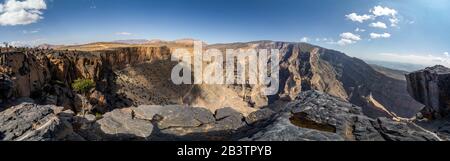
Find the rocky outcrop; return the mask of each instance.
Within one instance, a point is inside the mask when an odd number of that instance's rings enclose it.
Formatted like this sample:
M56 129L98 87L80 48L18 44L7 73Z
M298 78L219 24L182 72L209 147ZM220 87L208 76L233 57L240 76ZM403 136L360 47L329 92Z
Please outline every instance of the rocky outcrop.
M162 140L166 141L187 140L230 140L297 141L378 141L436 141L441 139L435 135L410 122L397 122L387 118L372 119L362 114L361 108L348 103L341 99L316 91L306 91L301 94L293 101L284 106L283 110L277 113L267 108L251 113L246 117L231 108L224 108L217 110L213 113L205 108L191 107L175 105L163 106L142 106L129 108L117 109L102 115L78 114L60 107L49 105L41 106L31 102L14 105L10 108L0 113L0 139L5 140L13 140L17 141L26 140L46 141L69 140L81 140L102 141L109 140L120 141L129 140L152 141Z
M178 105L160 106L152 105L154 106L142 106L131 108L119 109L106 113L102 118L95 122L88 122L79 118L74 124L78 124L80 134L89 140L230 140L235 132L248 125L246 124L244 116L240 113L230 108L219 109L215 114L204 108L177 106Z
M408 88L408 92L418 101L422 103L426 106L422 111L422 114L426 117L430 119L434 119L444 117L449 114L450 106L450 69L443 66L433 66L419 71L413 72L407 75Z
M43 106L30 103L21 103L10 108L4 111L0 112L0 140L15 141L47 141L70 140L84 140L78 134L74 133L71 123L67 120L60 117L58 112L54 112L63 108L50 105Z
M286 105L285 110L275 116L270 124L255 134L241 140L276 141L328 141L330 140L337 141L341 140L354 141L436 141L441 139L434 134L422 129L410 122L396 122L386 118L373 119L363 115L361 108L346 102L344 100L316 91L302 92L293 102Z
M267 108L251 113L246 117L231 108L224 108L217 110L213 113L205 108L190 107L177 105L161 106L142 106L130 108L117 109L104 115L96 121L88 121L82 118L75 119L74 126L79 128L75 131L88 140L175 140L242 140L247 141L251 140L266 141L435 141L442 140L433 133L422 128L411 122L399 122L386 118L373 119L363 115L362 109L343 100L321 92L313 91L304 91L293 101L284 106L283 110L277 113Z

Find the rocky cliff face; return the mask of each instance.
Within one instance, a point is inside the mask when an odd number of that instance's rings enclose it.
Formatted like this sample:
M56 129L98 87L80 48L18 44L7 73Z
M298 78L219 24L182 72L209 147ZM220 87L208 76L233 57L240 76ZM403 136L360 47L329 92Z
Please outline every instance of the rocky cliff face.
M44 57L46 56L34 56L32 51L11 51L13 52L0 53L0 73L1 77L2 87L6 91L2 99L7 99L12 96L21 97L29 97L33 92L37 91L41 87L43 87L45 83L51 80L50 69L44 65L49 64L49 60Z
M309 90L315 90L322 91L345 100L362 107L365 114L374 118L382 116L393 118L394 117L404 117L408 118L414 116L423 106L412 98L406 91L406 81L395 79L376 71L363 61L346 55L337 51L329 50L315 46L303 43L274 42L270 41L257 41L257 42L226 44L222 44L209 46L210 48L227 49L251 48L262 49L279 49L282 56L280 66L280 83L280 90L278 95L270 97L268 101L271 101L286 97L293 99L301 92Z
M408 88L408 92L418 101L422 103L426 106L421 112L428 118L439 118L447 116L449 112L450 108L450 69L443 66L433 66L419 71L413 72L407 75Z
M1 96L2 106L6 106L8 101L12 101L17 98L30 97L44 104L52 104L62 106L68 109L73 109L80 112L78 105L81 98L77 98L77 94L71 89L71 84L77 79L90 79L96 82L96 89L88 93L86 97L91 102L97 102L92 106L98 106L97 110L105 112L109 109L114 109L112 105L116 103L117 99L116 93L113 92L115 86L114 82L115 78L114 70L124 68L133 64L137 64L152 60L170 56L170 50L163 47L143 47L141 48L123 48L115 50L110 50L91 52L36 49L16 48L5 50L0 54L0 88L2 88Z

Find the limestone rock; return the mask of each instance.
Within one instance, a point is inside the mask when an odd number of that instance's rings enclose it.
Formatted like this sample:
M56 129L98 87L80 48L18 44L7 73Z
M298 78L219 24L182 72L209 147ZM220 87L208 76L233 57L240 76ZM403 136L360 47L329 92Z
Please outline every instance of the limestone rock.
M435 66L411 73L407 75L408 89L410 95L414 97L418 101L422 103L426 106L422 111L425 117L430 118L439 118L448 115L450 108L450 69L443 66Z
M238 116L242 117L242 114L229 107L225 107L227 108L224 108L216 110L215 115L215 119L218 120L224 119L224 118L232 116Z
M98 90L94 90L89 96L89 100L90 104L94 106L93 108L97 111L102 113L107 112L108 108L107 110L108 103L105 95L99 91Z
M270 119L275 113L275 112L268 108L263 108L265 109L261 109L250 114L245 118L246 123L251 125L252 124L256 123L260 121Z
M212 113L208 110L203 108L188 107L172 105L170 106L141 106L135 109L134 108L135 113L135 117L147 120L153 120L158 122L158 126L160 129L164 129L172 127L197 127L203 124L211 123L215 120ZM159 117L159 120L154 120L156 115Z
M44 57L35 55L29 51L22 52L14 52L0 53L0 74L2 74L4 79L7 74L12 82L14 94L13 96L16 98L23 97L29 97L36 92L39 92L42 88L50 79L50 73L46 65L49 61ZM8 83L8 87L12 84Z
M87 114L83 117L86 118L87 121L91 122L95 122L97 118L96 117L96 116L91 114Z
M90 112L93 110L93 106L91 105L89 101L84 95L76 94L74 100L74 106L77 112L81 112L82 114Z
M89 138L93 140L174 140L229 140L235 132L246 126L243 115L234 111L228 111L221 120L216 120L213 114L208 110L204 108L180 106L174 105L162 106L153 105L149 106L142 106L131 108L118 109L107 113L99 120L95 123L100 127L93 126L89 127L94 130L87 130L88 128L82 133L85 138ZM97 131L95 135L91 133L85 133L89 131ZM221 113L226 111L218 112L216 113Z
M435 136L430 133L420 129L418 127L411 124L399 122L394 122L388 119L384 118L379 118L376 123L375 126L387 141L438 141Z
M146 120L137 119L133 119L131 112L131 110L127 109L117 109L104 115L102 119L98 120L97 123L100 127L99 135L101 136L101 139L122 140L127 140L144 139L148 137L152 134L153 126L151 122Z
M316 91L308 91L302 93L292 102L286 105L285 110L275 116L272 122L254 135L242 140L262 140L269 141L307 140L324 141L331 140L335 141L340 140L348 140L371 141L394 140L400 141L407 140L412 141L441 140L431 133L422 129L415 127L412 123L396 122L386 118L380 118L376 120L363 115L361 108L346 102L344 100Z
M70 136L74 136L76 135L73 131L71 124L65 120L59 118L53 111L51 105L42 106L34 104L28 103L23 103L16 106L14 106L0 113L0 132L2 135L2 140L19 141L51 141L66 140Z

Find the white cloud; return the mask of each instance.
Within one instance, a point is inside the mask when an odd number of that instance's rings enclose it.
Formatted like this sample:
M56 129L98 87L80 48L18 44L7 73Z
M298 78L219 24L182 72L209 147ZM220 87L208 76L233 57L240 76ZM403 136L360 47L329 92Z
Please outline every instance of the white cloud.
M363 29L357 28L356 27L355 32L365 32L367 30Z
M390 38L391 36L391 34L387 33L380 34L376 33L371 33L370 36L372 39L385 38Z
M316 43L317 42L320 42L328 44L337 44L337 42L334 42L332 38L325 38L327 37L322 38L318 37L320 38L315 38Z
M118 32L114 34L119 35L127 36L134 35L132 33L126 32Z
M369 11L376 17L385 16L389 17L389 21L391 22L391 26L396 28L400 20L397 18L398 12L397 10L386 7L379 6L375 6L374 8Z
M332 39L330 38L316 38L315 41L320 42L327 42Z
M391 23L391 27L396 27L399 22L399 19L395 17L391 18L389 20Z
M304 42L308 42L310 39L308 37L304 37L299 41Z
M351 14L346 15L347 19L350 19L352 21L362 23L365 21L373 18L373 16L364 14L365 15L359 15L355 13L351 13Z
M29 24L34 23L43 18L41 10L43 10L47 9L47 6L44 0L27 0L23 1L13 0L6 0L4 4L0 4L0 25L3 26L25 25Z
M444 55L447 57L449 57L449 53L448 52L444 52Z
M450 59L449 57L445 57L430 55L431 54L426 55L416 54L406 54L386 53L380 53L382 54L379 54L381 60L391 61L395 60L397 62L410 63L415 64L419 64L427 66L442 65L447 66L445 67L450 67Z
M379 6L375 6L372 10L371 8L371 13L376 16L378 17L379 16L389 16L394 17L399 13L394 9L393 9L386 7Z
M387 25L385 23L381 22L374 22L376 23L372 23L369 25L370 27L379 28L386 29L387 27Z
M348 32L344 33L343 33L339 36L341 36L341 38L350 40L357 41L361 40L360 35L358 35Z
M356 42L361 40L360 35L358 35L348 32L344 33L343 33L339 36L342 38L338 41L336 42L331 41L326 43L333 44L337 44L343 46L356 43Z
M39 29L35 30L23 30L22 33L25 34L34 34L39 32Z
M35 40L23 41L12 41L8 43L10 45L16 47L35 47L44 43L46 39L33 39Z
M346 39L342 39L338 41L337 44L343 46L356 43L357 42L352 40Z

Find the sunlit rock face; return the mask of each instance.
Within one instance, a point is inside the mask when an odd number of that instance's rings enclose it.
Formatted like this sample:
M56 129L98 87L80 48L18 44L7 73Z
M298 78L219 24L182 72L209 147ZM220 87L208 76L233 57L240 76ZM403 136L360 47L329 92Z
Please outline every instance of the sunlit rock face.
M397 117L413 117L423 106L412 98L407 92L406 87L406 81L403 79L396 79L388 76L384 73L375 70L363 61L356 58L350 57L338 51L330 50L304 43L277 42L269 41L258 41L254 42L225 44L210 45L209 48L217 48L222 50L229 49L246 49L250 48L261 49L279 49L281 54L280 71L280 89L278 94L273 96L268 97L269 104L279 99L293 99L303 91L314 90L322 91L331 95L341 98L361 107L364 113L373 118L381 116L392 118Z

